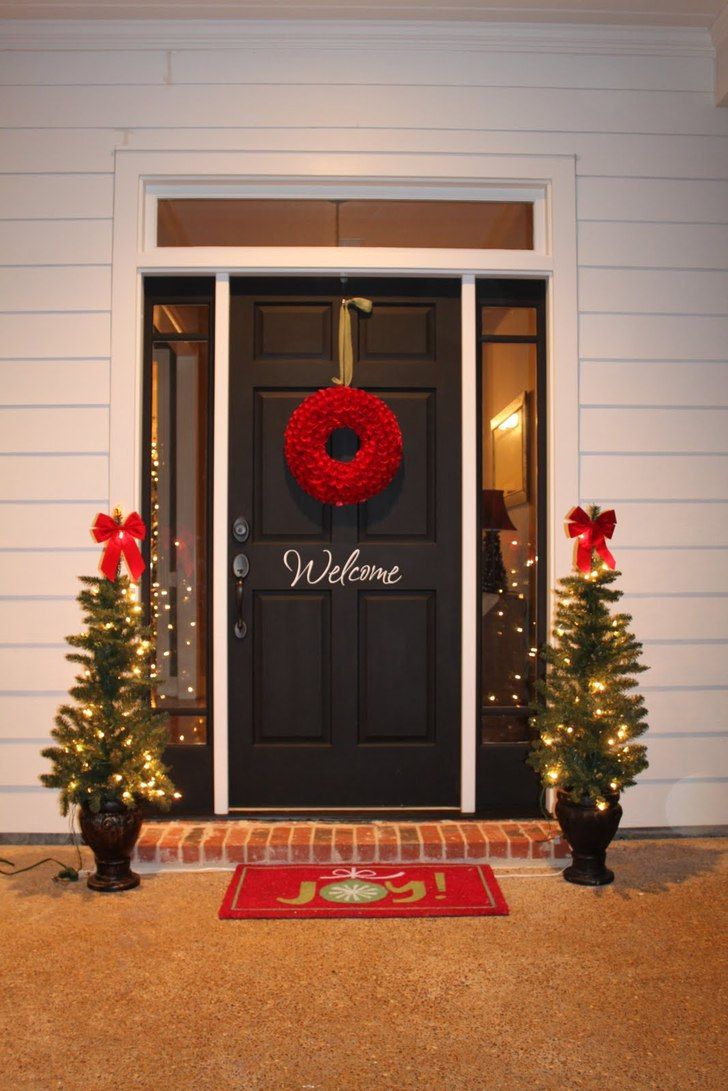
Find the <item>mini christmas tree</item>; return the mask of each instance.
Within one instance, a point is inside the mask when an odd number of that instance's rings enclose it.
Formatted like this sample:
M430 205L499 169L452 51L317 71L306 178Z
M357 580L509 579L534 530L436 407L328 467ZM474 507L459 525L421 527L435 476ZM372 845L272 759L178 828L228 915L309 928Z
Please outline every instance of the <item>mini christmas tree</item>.
M137 599L137 590L126 575L122 577L115 561L116 578L81 577L83 587L77 598L83 612L86 632L65 638L70 646L80 650L65 657L82 668L69 692L75 703L61 705L51 733L57 744L41 751L53 763L53 771L40 776L45 787L60 789L61 810L66 815L71 804L86 804L97 813L105 802L116 801L134 809L144 799L165 810L180 794L175 791L161 758L167 742L166 717L153 710L150 691L157 681L152 662L153 651L150 630L142 624L142 608ZM121 516L117 513L116 524L121 527Z
M539 733L528 759L546 787L561 787L575 803L595 803L600 810L621 790L635 783L635 777L647 767L646 747L634 741L648 729L643 697L635 693L636 675L648 668L639 662L642 646L629 631L630 614L610 612L610 606L621 598L622 592L610 587L619 576L598 525L600 509L594 505L583 519L571 533L580 537L577 573L560 580L553 633L554 644L546 645L541 654L547 665L546 677L536 683L535 714L531 721Z

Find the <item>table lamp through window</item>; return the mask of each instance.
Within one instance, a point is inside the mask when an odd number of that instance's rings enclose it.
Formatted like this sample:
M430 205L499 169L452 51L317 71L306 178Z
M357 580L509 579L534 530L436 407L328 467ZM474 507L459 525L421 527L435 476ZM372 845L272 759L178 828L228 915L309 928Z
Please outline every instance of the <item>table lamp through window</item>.
M507 576L501 550L500 531L516 529L509 516L505 505L503 489L482 489L481 526L483 532L481 581L485 600L487 595L487 610L491 607L498 596L504 594L507 589Z

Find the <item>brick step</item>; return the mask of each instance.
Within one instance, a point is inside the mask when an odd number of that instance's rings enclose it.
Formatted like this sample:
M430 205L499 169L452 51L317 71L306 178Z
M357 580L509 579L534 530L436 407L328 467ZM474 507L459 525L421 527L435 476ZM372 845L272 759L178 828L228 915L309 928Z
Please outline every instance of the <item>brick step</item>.
M205 822L183 821L150 822L144 826L135 850L134 864L145 870L222 867L246 863L390 863L450 861L480 861L502 866L507 862L520 864L557 863L568 859L570 851L554 822L489 822L472 820L427 822L376 822L356 824L344 824L308 821L282 823L239 820Z

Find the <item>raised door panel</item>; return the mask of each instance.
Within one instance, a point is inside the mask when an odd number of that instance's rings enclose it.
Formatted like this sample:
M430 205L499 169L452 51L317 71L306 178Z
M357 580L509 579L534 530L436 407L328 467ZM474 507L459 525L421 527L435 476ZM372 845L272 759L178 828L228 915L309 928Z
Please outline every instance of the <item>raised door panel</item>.
M387 592L383 593L361 593L359 602L359 744L390 742L423 744L435 740L435 598L434 592L406 593Z
M255 592L253 609L253 716L255 745L328 743L331 733L331 624L330 593L278 593Z
M254 308L254 362L259 363L298 360L308 362L333 360L333 348L332 333L333 327L332 302L269 302L256 304Z
M433 363L435 359L435 305L420 303L400 303L380 302L369 316L358 321L358 349L357 356L360 363L411 362Z
M255 447L254 470L254 538L259 541L284 541L300 539L328 542L331 532L331 510L302 491L292 478L284 457L284 432L292 412L305 396L305 391L254 391L254 443Z
M436 394L435 390L382 392L383 399L397 416L403 438L403 456L401 465L391 485L383 492L369 500L360 510L360 541L373 539L435 541L435 501L436 489L435 424Z

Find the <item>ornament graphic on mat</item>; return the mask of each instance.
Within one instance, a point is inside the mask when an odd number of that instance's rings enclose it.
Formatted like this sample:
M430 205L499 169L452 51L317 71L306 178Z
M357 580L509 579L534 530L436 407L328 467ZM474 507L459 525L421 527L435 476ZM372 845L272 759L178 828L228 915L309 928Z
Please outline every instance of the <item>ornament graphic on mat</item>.
M327 885L320 890L320 895L324 900L336 903L368 903L381 900L386 897L388 892L386 888L378 883L364 882L353 879L348 879L341 882Z
M402 456L402 436L396 416L381 398L351 386L353 367L350 306L366 314L372 311L372 301L358 297L342 299L339 328L339 377L332 379L336 386L321 389L307 397L292 413L285 430L284 451L289 469L301 489L321 502L341 506L363 502L383 491L391 482L399 467ZM359 449L351 461L343 462L331 457L325 447L334 430L350 428L359 439Z

